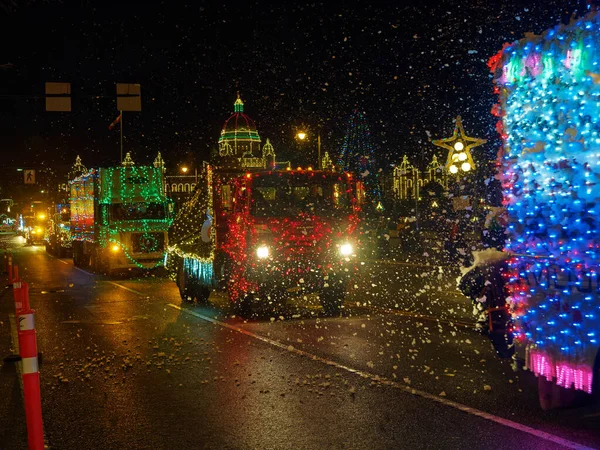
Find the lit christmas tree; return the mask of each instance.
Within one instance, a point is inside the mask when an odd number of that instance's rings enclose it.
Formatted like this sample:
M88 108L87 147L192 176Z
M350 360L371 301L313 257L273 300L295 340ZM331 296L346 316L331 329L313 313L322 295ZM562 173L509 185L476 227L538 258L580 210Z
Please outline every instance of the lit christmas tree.
M371 136L368 124L364 113L354 109L349 119L340 152L340 154L337 165L340 170L349 172L358 177L358 179L364 182L366 199L375 206L379 205L381 200L381 193L376 166L375 151L375 147L372 142Z

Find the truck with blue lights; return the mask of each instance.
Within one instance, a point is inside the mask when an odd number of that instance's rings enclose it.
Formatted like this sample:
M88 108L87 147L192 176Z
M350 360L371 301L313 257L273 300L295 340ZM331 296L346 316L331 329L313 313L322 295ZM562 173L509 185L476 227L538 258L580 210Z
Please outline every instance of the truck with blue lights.
M502 182L509 221L506 251L510 253L507 297L515 325L514 336L519 356L539 380L541 406L545 409L563 405L567 388L597 394L600 388L600 284L598 279L600 270L600 163L600 70L596 64L600 59L600 14L594 11L581 18L573 18L570 23L547 30L541 35L531 35L507 45L489 61L499 102L491 111L499 117L496 127L504 142L498 155L499 175Z
M359 206L356 196L356 183L349 174L324 171L301 170L271 171L264 170L239 174L216 170L209 167L197 186L195 195L179 212L169 232L169 246L166 266L179 288L182 300L206 302L211 292L216 289L224 291L237 310L244 314L253 312L254 307L278 308L291 297L309 293L318 294L326 314L339 314L344 298L357 268Z

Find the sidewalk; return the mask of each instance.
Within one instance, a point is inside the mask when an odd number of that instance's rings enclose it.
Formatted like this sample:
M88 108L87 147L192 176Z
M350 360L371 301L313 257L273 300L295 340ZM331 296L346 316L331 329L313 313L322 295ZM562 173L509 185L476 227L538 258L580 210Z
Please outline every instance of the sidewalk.
M15 348L12 348L11 335L11 317L14 321L15 310L12 289L7 287L8 281L6 274L0 272L0 394L0 450L22 450L27 448L27 433L23 400L17 368L17 363L3 361L5 357L14 353L18 353L18 344L14 342Z

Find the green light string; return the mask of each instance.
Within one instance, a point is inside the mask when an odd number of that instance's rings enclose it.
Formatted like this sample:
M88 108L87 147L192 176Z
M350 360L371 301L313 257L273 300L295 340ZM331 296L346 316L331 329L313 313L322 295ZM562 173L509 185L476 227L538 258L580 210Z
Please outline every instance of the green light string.
M110 224L108 207L116 203L157 203L164 207L165 217L168 213L168 206L171 200L164 194L161 169L149 166L102 168L97 171L93 170L89 173L74 180L74 182L83 181L84 186L77 182L74 186L75 194L70 200L77 211L81 210L85 213L78 216L78 222L88 216L85 212L85 207L93 207L94 201L94 189L93 181L85 179L94 176L99 177L100 183L97 202L101 205L98 219L98 234L96 238L101 248L107 248L111 243L118 244L130 262L141 268L148 268L133 257L129 249L117 238L120 233L140 232L144 240L153 239L155 248L159 241L150 233L167 231L172 222L172 218L156 219L139 219L134 222L128 221L116 221ZM74 234L74 239L94 242L93 237L84 231ZM115 184L116 176L118 176L119 192L115 192L116 188ZM163 264L164 257L152 268Z
M129 254L126 247L119 241L117 240L111 239L110 238L109 243L117 244L123 251L128 260L139 268L146 269L153 269L158 267L164 264L164 257L159 259L159 261L154 265L150 267L145 266Z

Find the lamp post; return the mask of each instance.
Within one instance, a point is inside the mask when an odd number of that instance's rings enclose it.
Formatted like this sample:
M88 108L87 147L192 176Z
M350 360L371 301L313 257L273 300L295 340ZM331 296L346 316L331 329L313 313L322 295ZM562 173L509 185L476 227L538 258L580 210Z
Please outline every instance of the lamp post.
M185 175L187 175L189 171L189 168L186 166L182 166L180 169L181 173L182 173ZM195 183L197 183L198 177L197 168L195 168L195 174L194 172L195 178L194 177Z
M465 173L470 172L473 167L469 160L469 156L467 152L462 150L466 149L462 141L458 141L453 144L454 151L451 156L451 160L448 169L448 171L452 174L458 175L459 172Z
M321 143L320 132L318 132L317 135L317 168L319 171L322 167L320 154L321 152ZM306 131L301 130L296 133L296 137L301 141L307 140L308 139L308 135Z
M453 135L447 138L432 140L433 144L448 151L448 156L446 164L446 170L451 175L455 175L458 179L465 176L475 169L475 164L471 154L471 150L487 142L485 139L481 139L468 136L465 132L462 123L461 117L457 115Z

